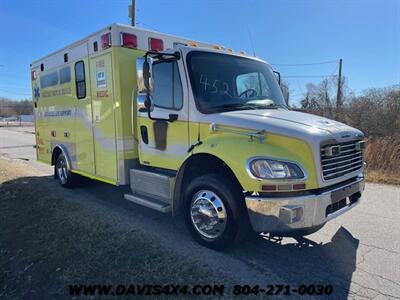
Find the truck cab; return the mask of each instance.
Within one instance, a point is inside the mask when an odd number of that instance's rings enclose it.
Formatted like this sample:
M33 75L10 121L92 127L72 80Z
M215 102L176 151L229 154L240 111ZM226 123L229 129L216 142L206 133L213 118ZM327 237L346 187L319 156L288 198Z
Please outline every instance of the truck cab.
M291 110L285 103L277 78L271 66L261 59L220 47L120 25L112 25L76 44L80 50L70 53L76 56L69 62L64 49L32 65L32 75L35 104L38 159L55 166L55 176L63 186L72 187L82 175L117 185L130 184L131 193L125 195L126 200L184 219L190 233L197 242L210 248L221 249L238 242L247 236L248 231L267 232L277 235L307 235L321 228L325 223L355 207L360 201L364 186L364 137L362 132L339 122L321 117ZM61 82L61 71L68 69L69 64L75 68L66 81ZM44 66L48 61L53 69L46 72Z

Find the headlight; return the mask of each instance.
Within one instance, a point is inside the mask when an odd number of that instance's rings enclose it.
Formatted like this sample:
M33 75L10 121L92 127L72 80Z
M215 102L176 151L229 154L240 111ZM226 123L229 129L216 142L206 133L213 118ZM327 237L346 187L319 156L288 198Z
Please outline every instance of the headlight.
M300 179L304 178L304 174L300 167L294 163L288 162L269 159L255 159L250 162L249 168L250 166L250 171L255 177L265 179Z

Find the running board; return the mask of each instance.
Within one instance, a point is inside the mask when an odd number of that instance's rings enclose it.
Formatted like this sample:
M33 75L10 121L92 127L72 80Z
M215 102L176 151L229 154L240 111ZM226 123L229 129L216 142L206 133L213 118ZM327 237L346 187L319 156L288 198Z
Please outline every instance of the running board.
M165 213L171 212L172 209L170 205L156 200L145 196L134 194L125 194L124 197L127 200L140 205L156 210L160 212Z

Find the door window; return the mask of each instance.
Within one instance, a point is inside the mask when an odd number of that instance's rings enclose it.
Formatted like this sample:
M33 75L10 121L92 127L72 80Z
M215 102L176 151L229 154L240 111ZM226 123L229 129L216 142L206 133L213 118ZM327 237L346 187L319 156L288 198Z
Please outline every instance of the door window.
M152 70L153 84L153 101L155 106L162 108L177 110L181 109L183 104L183 94L181 80L177 63L174 61L170 62L165 62L155 63Z

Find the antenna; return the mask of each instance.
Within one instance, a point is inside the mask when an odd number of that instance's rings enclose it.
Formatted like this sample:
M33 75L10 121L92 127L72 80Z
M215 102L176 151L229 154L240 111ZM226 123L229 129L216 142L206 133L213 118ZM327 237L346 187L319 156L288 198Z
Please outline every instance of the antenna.
M247 24L246 26L248 34L248 35L252 49L253 52L253 56L256 57L256 54L253 41L251 32Z

